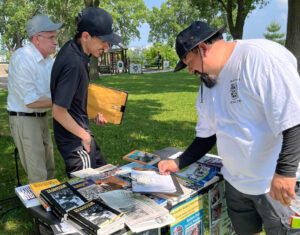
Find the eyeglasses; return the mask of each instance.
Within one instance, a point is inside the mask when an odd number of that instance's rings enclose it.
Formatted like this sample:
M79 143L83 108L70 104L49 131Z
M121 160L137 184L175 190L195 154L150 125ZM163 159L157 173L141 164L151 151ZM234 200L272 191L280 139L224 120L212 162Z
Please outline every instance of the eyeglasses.
M58 39L58 37L56 36L47 37L40 34L37 35L44 38L45 38L51 41L57 41Z

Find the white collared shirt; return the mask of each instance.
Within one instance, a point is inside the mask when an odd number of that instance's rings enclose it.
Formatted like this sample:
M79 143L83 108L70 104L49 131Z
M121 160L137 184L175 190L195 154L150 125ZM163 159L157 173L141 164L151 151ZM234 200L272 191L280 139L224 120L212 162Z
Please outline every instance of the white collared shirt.
M52 66L54 61L50 55L45 59L35 46L30 42L23 47L16 50L12 56L9 64L8 71L8 86L7 109L8 111L23 112L31 113L34 112L44 112L49 110L49 108L37 109L32 109L25 106L36 101L41 97L51 98L50 89L50 78Z

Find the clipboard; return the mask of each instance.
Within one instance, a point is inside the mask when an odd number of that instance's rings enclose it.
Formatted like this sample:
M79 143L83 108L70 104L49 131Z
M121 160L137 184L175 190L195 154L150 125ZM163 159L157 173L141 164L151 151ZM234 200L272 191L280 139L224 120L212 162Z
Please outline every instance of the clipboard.
M108 122L109 123L120 125L122 122L126 106L128 96L127 92L116 89L90 83L88 88L88 92L87 107L88 118L93 119L96 117L98 112L101 113Z

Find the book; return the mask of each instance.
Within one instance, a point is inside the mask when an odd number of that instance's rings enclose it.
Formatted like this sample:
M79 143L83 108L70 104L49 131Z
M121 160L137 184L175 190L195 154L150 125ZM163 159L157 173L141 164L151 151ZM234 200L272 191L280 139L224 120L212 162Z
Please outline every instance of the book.
M197 161L198 163L210 168L216 169L216 170L220 171L223 166L222 162L222 158L216 155L210 154L206 154L206 155L202 157L202 158Z
M77 183L85 181L85 179L78 177L72 177L74 178L70 178L67 182L71 185L77 184Z
M36 206L41 205L41 204L37 198L32 191L29 184L27 185L26 185L18 187L15 188L15 192L16 194L22 202L26 208L28 208Z
M179 172L174 173L179 177L185 179L185 180L200 184L202 186L206 186L212 183L213 178L218 174L218 170L207 167L197 162L195 162L179 171Z
M54 214L60 219L66 219L67 217L67 212L72 209L79 206L84 204L87 200L78 192L67 182L60 184L51 188L42 190L41 193L41 197L43 197L47 202L51 208Z
M46 211L50 211L51 209L48 204L44 201L44 199L40 197L40 192L44 189L46 189L60 184L60 182L56 179L51 179L51 180L40 182L30 184L30 187L32 191L40 202L43 207L44 207Z
M142 165L153 165L159 162L160 160L160 156L156 155L157 154L150 153L143 151L139 150L135 150L131 152L124 156L123 155L123 160L131 162L136 162Z
M175 175L162 175L155 171L140 171L132 170L131 174L132 182L132 191L134 192L161 193L165 193L177 195L183 194L183 192L179 184Z
M81 226L87 230L92 234L111 234L115 232L124 228L124 221L123 214L112 208L104 204L98 200L93 200L86 203L76 208L69 211L69 219L73 221Z
M50 226L52 230L54 235L68 235L66 234L74 235L78 235L87 234L82 231L82 229L77 225L75 225L69 221L66 221L61 223L55 224L51 224Z
M103 193L105 190L100 186L96 184L95 183L93 180L88 179L73 185L72 185L85 199L89 201L90 200L96 199L100 197L100 193Z
M129 187L131 187L130 186L129 182L119 177L115 176L110 176L103 179L96 181L96 184L100 185L105 191L109 191L119 189L125 189Z
M121 124L122 122L126 106L128 96L127 92L116 89L103 86L94 84L89 84L88 90L87 109L89 119L94 119L97 115L98 112L101 113L108 122L114 124Z

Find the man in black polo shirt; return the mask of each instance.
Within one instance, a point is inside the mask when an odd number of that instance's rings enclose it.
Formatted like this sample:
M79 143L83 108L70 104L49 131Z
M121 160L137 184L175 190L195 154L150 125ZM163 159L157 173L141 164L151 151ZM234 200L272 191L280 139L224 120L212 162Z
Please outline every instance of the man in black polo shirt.
M75 38L65 44L58 54L52 69L51 78L51 93L53 105L53 126L55 139L59 150L65 161L68 177L71 172L90 167L95 168L106 164L101 152L94 139L92 134L89 129L89 122L87 112L87 96L89 81L90 82L88 65L90 56L99 57L102 52L109 48L109 44L117 45L121 45L121 37L113 33L112 26L113 21L111 15L101 8L86 8L80 12L77 18L77 29ZM99 112L94 121L97 125L103 125L107 122Z

